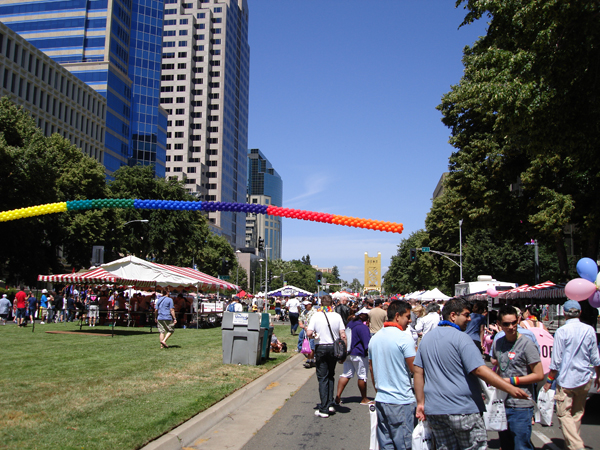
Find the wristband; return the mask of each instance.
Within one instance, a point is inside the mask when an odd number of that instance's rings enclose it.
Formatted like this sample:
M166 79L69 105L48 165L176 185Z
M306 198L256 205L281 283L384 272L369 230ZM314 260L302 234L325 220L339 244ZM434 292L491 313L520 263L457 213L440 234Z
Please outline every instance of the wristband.
M546 382L550 384L556 379L554 378L553 378L549 375L548 374L546 381Z
M510 377L510 383L515 386L518 386L519 384L519 377Z

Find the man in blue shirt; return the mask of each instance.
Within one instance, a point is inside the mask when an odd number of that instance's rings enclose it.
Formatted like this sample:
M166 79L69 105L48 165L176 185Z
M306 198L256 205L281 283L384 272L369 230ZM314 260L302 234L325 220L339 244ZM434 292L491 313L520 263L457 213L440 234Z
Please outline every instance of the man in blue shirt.
M566 323L555 332L551 365L544 389L548 390L555 379L556 381L556 392L555 396L557 416L561 425L567 450L577 450L584 449L585 445L579 432L588 392L591 388L593 371L596 372L595 386L600 388L600 357L594 329L590 326L580 322L581 306L578 301L568 300L563 306Z
M369 343L369 362L373 383L376 389L377 431L377 438L381 449L394 449L398 450L407 448L406 443L412 443L412 434L415 424L414 417L416 405L414 396L411 388L410 375L414 370L413 362L416 355L414 341L410 335L404 331L410 322L410 313L411 307L408 302L396 300L391 302L387 310L388 321L384 323L384 327L372 337Z
M174 327L177 322L172 298L169 295L169 291L165 288L162 292L162 296L158 297L155 302L156 320L160 338L161 348L168 348L166 342L173 333L174 331Z
M471 305L463 299L451 299L444 307L442 314L443 320L422 339L414 362L414 384L417 403L416 417L420 420L428 419L438 448L452 450L459 449L464 450L487 449L487 433L481 413L486 409L483 402L481 387L477 377L516 398L528 398L527 393L521 389L508 383L486 366L481 354L471 338L463 332L470 320Z
M28 310L29 316L31 323L34 323L36 311L37 311L38 303L37 299L30 290L29 294L28 303Z
M44 320L47 320L47 309L48 305L47 302L47 298L46 294L49 292L45 289L42 290L42 295L40 301L40 312L41 324L45 324Z

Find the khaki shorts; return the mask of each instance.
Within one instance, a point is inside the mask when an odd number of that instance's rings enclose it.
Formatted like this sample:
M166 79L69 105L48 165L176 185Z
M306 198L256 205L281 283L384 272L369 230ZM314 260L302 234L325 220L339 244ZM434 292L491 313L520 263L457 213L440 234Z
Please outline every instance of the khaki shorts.
M172 333L174 332L174 324L172 321L164 320L158 320L157 325L158 330L161 334Z

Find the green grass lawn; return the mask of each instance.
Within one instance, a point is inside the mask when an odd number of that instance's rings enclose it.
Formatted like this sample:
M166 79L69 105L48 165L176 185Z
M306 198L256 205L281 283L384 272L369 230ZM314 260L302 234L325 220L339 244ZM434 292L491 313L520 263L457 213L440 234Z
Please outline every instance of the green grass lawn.
M170 349L161 349L157 332L150 334L148 328L133 328L115 327L115 337L93 336L94 333L110 333L110 327L82 328L90 335L49 334L44 331L57 330L80 331L76 324L37 324L33 334L30 326L21 329L14 325L0 326L0 449L135 449L170 430L258 377L293 355L297 338L290 335L289 325L275 325L275 334L289 345L289 353L271 353L269 362L261 366L222 365L221 329L178 329L168 342Z

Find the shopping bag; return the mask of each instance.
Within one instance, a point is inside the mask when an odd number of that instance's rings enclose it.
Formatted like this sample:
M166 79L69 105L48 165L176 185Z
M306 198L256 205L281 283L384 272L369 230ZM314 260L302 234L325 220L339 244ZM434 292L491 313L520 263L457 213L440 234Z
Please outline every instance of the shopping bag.
M377 427L378 423L375 403L369 404L370 424L370 439L369 450L379 450L379 446L377 436Z
M433 435L429 426L426 420L424 421L419 421L417 425L413 431L412 438L412 450L428 450L433 449Z
M507 393L504 392L493 387L487 387L485 395L485 402L486 410L483 415L483 416L487 431L503 431L508 429L505 407L505 401L507 397Z
M548 391L541 389L538 394L538 399L537 403L540 414L540 423L543 425L549 426L552 424L552 420L554 407L554 400L555 390L549 389Z
M301 351L302 354L306 354L307 355L311 353L311 348L309 339L305 338L303 341Z

